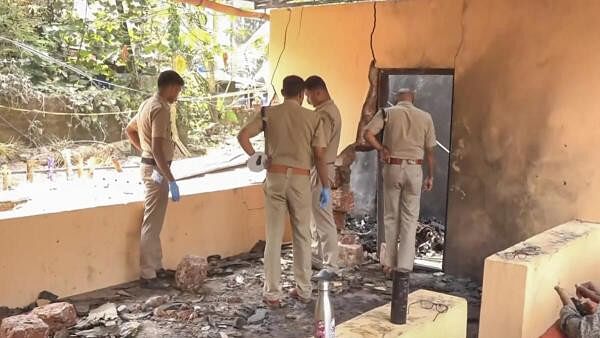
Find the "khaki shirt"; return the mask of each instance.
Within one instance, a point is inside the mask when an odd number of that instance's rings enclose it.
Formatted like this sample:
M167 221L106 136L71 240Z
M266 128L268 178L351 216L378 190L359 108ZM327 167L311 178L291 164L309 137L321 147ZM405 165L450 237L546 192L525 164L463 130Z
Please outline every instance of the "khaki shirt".
M315 108L315 111L321 115L323 126L324 135L327 142L325 157L326 163L332 163L336 161L340 141L341 127L341 116L338 108L332 100L328 100Z
M424 153L426 148L431 148L436 146L436 141L434 125L430 114L424 111L419 109L409 102L403 101L392 107L385 109L387 113L387 121L385 125L383 144L389 149L391 157L403 159L408 159L415 160L424 158ZM384 127L384 118L380 110L368 124L366 128L375 134L379 133Z
M324 148L328 145L323 132L322 122L318 114L299 105L296 101L290 100L285 100L282 104L271 106L266 108L266 120L267 130L266 139L267 154L271 160L271 163L281 165L303 169L310 169L313 165L313 154L312 147L319 147ZM252 117L244 127L248 132L251 137L258 135L262 130L262 121L261 114L259 113Z
M167 161L172 161L174 154L175 144L172 140L171 132L170 113L170 104L157 94L155 94L141 104L137 114L130 123L137 123L138 130L142 151L142 157L149 158L154 158L152 147L152 138L162 138L168 141L162 143L164 148L163 151Z

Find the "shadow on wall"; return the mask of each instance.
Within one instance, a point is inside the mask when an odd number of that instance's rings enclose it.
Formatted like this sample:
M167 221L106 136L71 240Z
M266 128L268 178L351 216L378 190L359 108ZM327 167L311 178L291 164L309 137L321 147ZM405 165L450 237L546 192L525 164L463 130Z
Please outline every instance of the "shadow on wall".
M378 162L377 151L373 150L368 152L356 152L355 159L351 166L351 185L354 196L355 206L350 215L359 216L369 215L375 217L376 213L377 178Z
M572 210L567 204L550 210L539 202L541 184L545 194L558 194L567 200L575 197L567 195L562 187L552 182L539 182L537 172L543 163L542 146L550 135L548 119L552 108L555 91L551 70L536 71L534 76L525 73L530 67L523 60L523 51L519 50L527 41L515 42L515 37L521 36L515 30L491 40L481 55L475 56L470 52L473 62L460 58L455 74L455 99L450 182L448 224L449 234L446 242L447 266L449 272L481 279L485 257L556 224L557 220L568 220Z

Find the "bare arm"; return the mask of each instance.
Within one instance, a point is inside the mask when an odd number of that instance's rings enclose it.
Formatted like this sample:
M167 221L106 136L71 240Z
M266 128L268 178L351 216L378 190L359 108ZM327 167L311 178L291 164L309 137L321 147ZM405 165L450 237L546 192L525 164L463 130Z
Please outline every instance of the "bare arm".
M431 148L426 148L425 153L428 169L428 174L425 180L424 179L424 184L423 189L426 191L430 191L433 189L433 185L435 169L435 148L433 147L429 147Z
M315 165L321 184L323 188L330 188L329 184L329 180L327 166L325 158L325 148L319 147L313 147L314 159Z
M250 141L250 134L247 128L243 128L239 133L237 137L239 143L243 150L250 156L254 155L255 151L255 150Z
M435 168L435 148L427 148L426 151L426 159L428 167L428 177L434 178Z
M383 162L388 162L390 157L390 154L388 149L384 146L380 142L377 137L371 130L367 129L364 132L364 137L367 142L374 148L378 151L380 158Z
M141 147L140 138L137 126L137 116L130 121L125 130L128 138L130 142L137 150L141 152L142 151Z
M162 175L167 178L168 181L171 182L175 181L174 176L173 176L165 156L163 149L163 144L168 141L159 137L153 137L152 140L152 152L157 166Z

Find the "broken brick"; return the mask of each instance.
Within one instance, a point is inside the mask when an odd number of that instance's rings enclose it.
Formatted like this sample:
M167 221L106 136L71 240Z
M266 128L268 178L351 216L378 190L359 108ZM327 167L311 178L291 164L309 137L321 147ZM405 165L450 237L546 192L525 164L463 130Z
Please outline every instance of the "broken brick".
M332 188L335 189L341 188L348 185L350 183L351 173L350 167L340 166L336 166L335 169L334 182Z
M359 239L357 235L355 234L341 234L339 237L339 242L342 244L359 244Z
M339 264L343 267L349 268L357 266L361 264L363 259L363 249L361 244L344 244L338 241L339 251Z
M50 330L47 324L35 315L31 314L19 315L6 318L2 320L0 327L0 338L44 338L49 337Z
M70 327L76 324L77 320L77 314L75 308L71 303L61 302L59 303L54 303L38 307L32 310L32 314L36 315L46 323L50 329L50 333L54 333L62 329Z
M206 258L192 255L186 255L178 265L175 277L176 284L179 289L186 291L196 292L200 291L207 275L208 264Z
M344 229L346 224L346 213L340 212L334 210L333 213L334 219L336 226L337 229L340 230Z
M333 210L347 213L353 210L354 206L354 197L352 191L346 191L343 189L337 189L332 191L332 200Z

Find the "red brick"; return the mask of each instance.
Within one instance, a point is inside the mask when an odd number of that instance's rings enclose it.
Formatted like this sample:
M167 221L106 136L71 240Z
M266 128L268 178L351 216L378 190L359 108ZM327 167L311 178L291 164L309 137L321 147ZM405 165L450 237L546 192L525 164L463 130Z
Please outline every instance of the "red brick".
M332 188L335 189L345 187L349 185L351 176L351 172L350 167L342 166L336 166L335 169L334 182Z
M345 228L346 220L346 216L347 214L343 212L333 211L334 219L336 226L338 230L341 230Z
M28 314L26 315L21 315L9 317L2 320L0 327L0 338L44 338L49 337L49 328L47 324L35 315Z
M51 334L61 330L75 325L77 321L77 314L75 308L71 303L61 302L59 303L54 303L46 305L33 309L32 314L36 315L46 323L50 329Z
M357 235L353 234L341 234L339 237L339 242L342 244L359 244L359 239Z
M337 189L332 191L332 198L333 210L347 213L353 210L354 206L354 199L352 191L346 191L342 189Z
M338 243L339 247L339 262L340 266L350 268L361 264L363 259L363 249L361 244L345 244L341 243Z
M192 255L186 255L178 265L175 277L176 284L179 289L186 291L196 292L200 291L207 275L208 264L206 258Z

